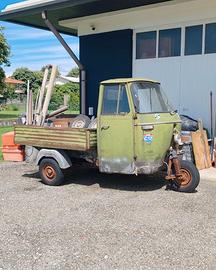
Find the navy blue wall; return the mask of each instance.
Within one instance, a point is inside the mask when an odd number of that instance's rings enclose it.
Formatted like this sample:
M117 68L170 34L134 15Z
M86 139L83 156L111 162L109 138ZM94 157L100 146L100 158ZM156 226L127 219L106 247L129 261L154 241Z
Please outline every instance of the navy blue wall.
M115 78L130 77L132 76L132 38L133 32L129 28L128 30L124 30L92 35L84 36L80 37L80 59L86 71L87 79L87 114L89 106L94 108L94 115L96 115L97 109L98 94L99 88L99 83L104 80L109 79Z

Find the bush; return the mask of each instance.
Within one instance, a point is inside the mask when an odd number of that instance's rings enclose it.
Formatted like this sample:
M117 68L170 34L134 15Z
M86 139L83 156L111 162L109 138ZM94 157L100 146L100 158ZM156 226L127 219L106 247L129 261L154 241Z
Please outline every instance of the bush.
M57 109L64 104L64 95L65 94L69 95L69 110L71 110L75 111L79 110L79 85L74 83L67 83L67 84L60 86L56 86L48 109L52 111Z
M19 111L19 110L18 106L14 104L9 104L11 105L5 105L3 110L6 111Z

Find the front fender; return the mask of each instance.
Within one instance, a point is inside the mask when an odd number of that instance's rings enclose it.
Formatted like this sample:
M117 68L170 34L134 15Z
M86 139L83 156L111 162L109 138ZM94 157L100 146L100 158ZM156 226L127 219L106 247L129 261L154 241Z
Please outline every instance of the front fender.
M36 165L39 165L40 161L44 158L53 158L58 163L60 168L62 169L66 169L72 166L72 163L69 157L65 151L61 150L45 149L41 149L38 154L36 161Z

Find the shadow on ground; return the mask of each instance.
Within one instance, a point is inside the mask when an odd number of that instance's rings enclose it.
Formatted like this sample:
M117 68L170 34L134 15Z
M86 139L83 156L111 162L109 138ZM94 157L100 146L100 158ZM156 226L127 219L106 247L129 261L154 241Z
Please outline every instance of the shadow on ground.
M80 167L80 166L76 167L76 166L65 172L65 181L63 185L68 185L75 184L89 186L96 184L103 188L123 190L132 191L151 191L159 189L166 185L162 175L156 175L148 176L144 175L140 176L131 175L113 174L103 174L99 172L97 168ZM33 178L40 179L39 173L37 172L35 173L28 173L23 175L23 177Z

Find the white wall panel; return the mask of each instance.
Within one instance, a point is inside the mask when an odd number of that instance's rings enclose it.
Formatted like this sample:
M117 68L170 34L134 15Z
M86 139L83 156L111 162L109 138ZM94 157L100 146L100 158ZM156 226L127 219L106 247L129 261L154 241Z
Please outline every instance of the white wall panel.
M179 104L180 92L180 82L179 78L180 70L181 66L178 58L174 57L169 59L167 58L162 59L144 60L136 60L133 66L133 77L143 77L151 79L156 80L162 83L162 86L169 97L173 105L178 109L180 108Z
M185 114L197 119L202 118L206 127L210 128L210 116L209 95L210 91L214 91L214 96L216 96L216 54L207 55L186 56L162 59L134 60L133 71L133 77L146 77L158 80L161 82L164 89L171 101L181 114ZM216 101L214 98L214 107L216 107Z

